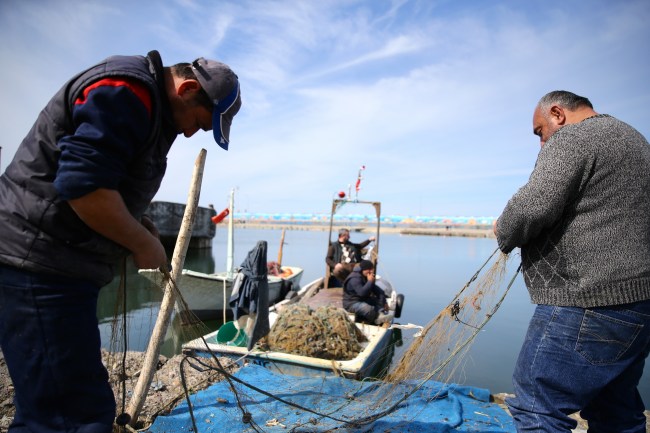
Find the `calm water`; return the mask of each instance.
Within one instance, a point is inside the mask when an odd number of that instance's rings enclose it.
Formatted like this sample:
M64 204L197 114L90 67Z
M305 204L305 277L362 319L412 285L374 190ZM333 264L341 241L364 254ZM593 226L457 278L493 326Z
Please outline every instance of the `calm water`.
M378 274L388 279L406 298L400 324L412 323L424 326L446 307L456 294L496 248L495 239L424 236L407 236L384 234L380 240L380 260ZM530 302L521 276L517 276L515 282L500 308L477 337L453 381L486 388L493 392L512 392L511 375L534 306ZM132 270L127 273L128 350L145 350L162 296L159 290ZM303 285L323 275L325 268L324 258L327 247L327 232L297 231L286 230L282 264L304 267ZM189 251L184 267L204 272L224 271L226 263L226 230L219 227L211 251ZM241 230L235 231L235 265L239 265L258 240L266 240L268 244L268 261L277 260L281 230ZM117 285L116 281L102 290L99 309L100 329L105 347L109 348L111 333L110 322L114 314ZM172 327L161 353L169 356L179 351L182 338L174 334ZM650 407L650 367L646 367L640 388L646 407ZM395 361L411 341L412 331L403 331L404 345L396 352ZM352 242L364 241L366 235L352 232ZM514 270L519 257L513 257L510 266ZM211 329L216 329L219 323L207 323Z

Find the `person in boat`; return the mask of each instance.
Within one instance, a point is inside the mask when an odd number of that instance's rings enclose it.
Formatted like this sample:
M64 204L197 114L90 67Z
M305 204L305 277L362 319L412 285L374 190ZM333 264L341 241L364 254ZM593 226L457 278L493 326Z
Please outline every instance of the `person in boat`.
M165 172L169 149L179 133L189 138L199 130L212 131L218 145L227 151L231 122L241 105L238 77L226 64L200 57L193 62L164 67L158 51L151 51L145 56L112 56L74 76L52 98L39 115L0 180L0 345L15 388L15 417L8 431L110 433L116 413L116 404L100 354L101 344L97 318L97 301L100 288L110 282L119 268L126 266L126 256L131 255L137 268L165 268L168 262L164 247L156 236L153 223L143 215L160 185Z
M568 432L578 424L568 415L578 411L588 422L590 432L613 432L642 433L646 431L645 406L637 389L650 348L650 144L637 130L612 116L597 113L588 99L566 91L553 91L541 98L533 113L533 133L539 137L541 148L530 179L509 201L494 227L499 247L505 254L520 247L524 279L533 302L537 304L513 373L514 397L507 401L518 431Z
M329 266L331 274L335 277L336 281L334 281L335 285L340 287L342 283L354 268L362 259L362 250L375 240L374 235L361 243L352 243L350 240L350 233L349 229L343 228L338 231L338 241L330 243L326 258L326 262Z
M368 260L363 260L356 265L350 275L345 279L343 287L343 306L346 311L354 313L357 321L375 324L380 324L391 321L393 316L387 313L388 307L384 291L375 284L374 264Z

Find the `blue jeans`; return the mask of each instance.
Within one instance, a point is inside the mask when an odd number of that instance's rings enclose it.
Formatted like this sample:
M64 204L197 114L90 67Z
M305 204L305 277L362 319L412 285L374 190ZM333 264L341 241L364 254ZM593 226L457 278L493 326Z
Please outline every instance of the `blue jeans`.
M589 422L589 433L645 433L644 404L637 389L650 348L650 300L613 307L587 309L538 305L533 316L515 368L513 379L515 397L507 401L519 432L568 432L578 424L566 415L580 411L582 417Z
M376 320L383 306L378 304L380 303L374 298L368 298L365 302L361 302L361 301L350 304L345 308L347 311L355 314L355 320L359 322L366 322L374 325L375 318Z
M108 374L102 363L100 351L101 344L96 313L99 288L92 283L60 277L30 273L9 267L0 266L0 343L15 389L14 401L16 413L9 432L47 432L110 433L115 415L115 400L108 382Z

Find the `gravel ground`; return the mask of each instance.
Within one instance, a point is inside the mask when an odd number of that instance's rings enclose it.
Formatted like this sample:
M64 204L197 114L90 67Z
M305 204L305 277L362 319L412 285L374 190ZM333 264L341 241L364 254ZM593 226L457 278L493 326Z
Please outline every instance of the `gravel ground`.
M156 372L153 376L150 388L136 425L136 429L141 429L150 425L157 415L166 413L186 398L180 374L180 364L183 359L183 355L177 355L171 358L160 356ZM13 403L13 386L6 367L4 357L0 351L0 433L6 433L14 415L15 409ZM200 371L184 363L185 381L187 388L194 392L206 388L211 384L222 380L223 376L212 370ZM123 353L111 354L103 352L103 357L118 404L118 413L122 405L122 389L119 384L122 370ZM125 365L126 377L126 406L128 406L131 396L132 390L136 385L142 366L144 358L144 352L127 352ZM229 360L221 358L222 365L226 366Z

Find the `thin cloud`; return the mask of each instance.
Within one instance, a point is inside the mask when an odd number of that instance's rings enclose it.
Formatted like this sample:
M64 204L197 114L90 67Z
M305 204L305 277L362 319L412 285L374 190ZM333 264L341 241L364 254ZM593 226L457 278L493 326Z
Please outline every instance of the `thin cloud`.
M66 2L20 2L10 7L0 2L0 39L11 42L0 47L4 64L21 66L0 71L0 127L5 132L0 166L4 168L43 105L65 80L82 68L110 54L144 54L150 49L160 49L167 64L190 60L199 55L217 58L231 65L241 79L244 105L233 123L231 151L224 152L215 146L209 133L200 133L188 140L180 136L169 155L168 173L158 194L159 200L186 201L189 176L197 153L203 147L209 151L201 198L204 204L224 196L235 186L250 208L260 212L314 212L327 208L330 197L354 181L359 165L367 165L362 193L368 198L386 200L385 208L400 214L427 213L497 215L509 197L527 180L540 146L529 131L533 105L547 91L563 88L587 95L597 105L597 111L610 112L649 136L650 89L644 74L650 65L648 49L650 6L646 1L627 1L616 5L604 0L586 3L572 0L556 7L547 3L507 1L480 3L409 1L379 2L347 1L310 2L298 1L179 1L148 4L87 2L72 11ZM119 18L125 30L117 32L111 26Z

